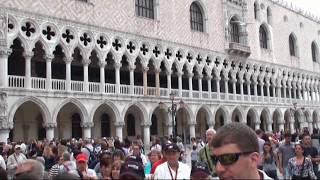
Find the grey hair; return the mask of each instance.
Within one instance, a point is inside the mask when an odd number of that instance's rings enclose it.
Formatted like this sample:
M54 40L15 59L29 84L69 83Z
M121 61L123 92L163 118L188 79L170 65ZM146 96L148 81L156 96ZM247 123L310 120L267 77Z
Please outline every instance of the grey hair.
M209 128L206 132L207 135L209 132L213 132L211 133L216 134L216 132L213 128Z
M63 161L70 161L71 160L71 156L69 152L64 152L62 155Z

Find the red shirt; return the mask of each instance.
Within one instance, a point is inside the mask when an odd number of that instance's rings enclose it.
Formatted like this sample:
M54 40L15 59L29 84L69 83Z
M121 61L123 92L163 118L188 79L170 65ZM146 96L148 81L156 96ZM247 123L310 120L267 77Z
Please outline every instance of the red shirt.
M163 158L159 160L152 165L151 174L155 174L154 173L157 167L158 166L164 163L165 162L167 161Z

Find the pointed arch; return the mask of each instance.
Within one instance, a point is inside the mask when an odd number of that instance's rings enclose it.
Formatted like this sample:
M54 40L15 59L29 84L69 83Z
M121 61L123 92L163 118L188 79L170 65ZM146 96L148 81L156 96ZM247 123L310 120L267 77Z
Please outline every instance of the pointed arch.
M319 49L317 44L314 40L311 45L312 60L314 62L319 62Z
M119 111L115 104L108 100L103 100L105 101L102 101L95 105L92 109L90 115L90 119L93 123L93 119L96 112L101 106L105 105L112 109L112 113L113 112L116 119L116 120L120 120L121 118L120 112Z
M290 56L292 56L299 57L298 48L298 44L296 35L293 33L292 32L289 36L289 48Z
M32 96L26 96L28 97L24 97L16 101L10 109L8 118L9 122L13 122L14 116L18 108L23 104L27 102L32 102L38 106L40 108L42 116L44 119L43 123L52 122L56 122L51 120L51 114L47 106L44 102L37 98Z
M141 125L148 124L150 125L151 123L148 118L148 115L146 107L141 103L136 101L137 102L132 102L128 104L127 105L123 110L122 113L124 116L131 107L136 107L142 114L143 118L141 122ZM123 121L122 119L121 121Z
M203 105L199 107L196 111L197 112L196 115L200 112L199 111L203 109L206 114L207 118L207 122L205 122L209 125L214 124L214 122L210 122L213 120L213 114L209 107L207 105Z
M74 98L70 98L66 99L57 105L54 111L53 112L53 117L52 115L53 122L56 122L58 115L60 111L65 105L69 104L69 103L74 105L78 108L80 112L81 122L83 123L87 121L91 122L92 119L89 119L89 116L87 111L84 105L78 100Z
M259 33L260 47L264 49L270 49L270 34L268 29L266 25L264 24L262 24L259 29Z
M229 113L226 107L224 106L220 106L216 109L215 114L215 129L219 128L221 126L229 123L230 122ZM224 124L221 124L222 123Z
M205 32L205 15L203 7L201 3L201 1L197 0L199 1L193 1L190 6L190 22L191 30L193 30L201 32Z
M244 117L244 113L242 108L238 106L233 110L231 120L233 122L238 122L245 123Z

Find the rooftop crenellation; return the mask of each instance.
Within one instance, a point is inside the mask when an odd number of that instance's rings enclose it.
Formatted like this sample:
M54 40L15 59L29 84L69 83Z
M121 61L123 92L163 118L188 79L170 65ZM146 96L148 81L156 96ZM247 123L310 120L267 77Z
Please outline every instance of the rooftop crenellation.
M288 1L282 0L270 0L273 2L283 7L291 10L314 21L318 23L320 23L320 17L310 12L305 9L299 7L293 4L292 1L290 4Z

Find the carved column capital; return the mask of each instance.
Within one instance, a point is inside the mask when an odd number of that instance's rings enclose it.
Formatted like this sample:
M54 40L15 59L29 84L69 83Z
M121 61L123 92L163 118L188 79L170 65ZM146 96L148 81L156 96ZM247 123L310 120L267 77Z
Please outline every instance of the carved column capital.
M94 123L90 121L86 121L81 123L81 127L86 128L90 128L94 126Z
M53 128L57 127L57 123L55 122L44 122L43 125L43 127L48 128Z

